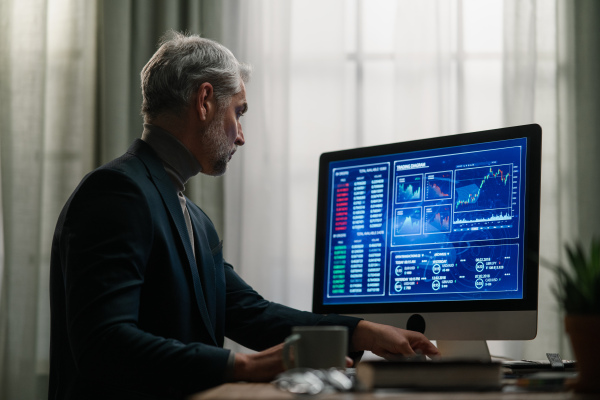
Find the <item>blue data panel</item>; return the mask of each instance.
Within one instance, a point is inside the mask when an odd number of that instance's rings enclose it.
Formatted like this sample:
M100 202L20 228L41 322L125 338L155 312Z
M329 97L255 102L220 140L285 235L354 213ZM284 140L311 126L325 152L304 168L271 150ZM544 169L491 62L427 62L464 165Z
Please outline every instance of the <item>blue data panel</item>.
M330 232L329 273L327 283L329 297L350 296L384 296L385 257L387 252L386 237L388 219L390 191L389 177L391 164L387 163L362 164L347 168L336 168L332 170L332 184L330 188Z
M441 249L428 249L416 251L400 251L391 253L390 283L389 294L397 296L403 296L405 301L432 301L453 299L457 300L490 297L497 299L510 298L519 290L519 277L514 272L518 270L519 248L517 244L496 246L481 246L473 248L464 248L456 247Z
M527 140L523 138L447 148L331 162L329 172L329 181L326 277L324 281L325 304L383 303L522 298L524 221L522 215L526 190L520 176L524 174Z

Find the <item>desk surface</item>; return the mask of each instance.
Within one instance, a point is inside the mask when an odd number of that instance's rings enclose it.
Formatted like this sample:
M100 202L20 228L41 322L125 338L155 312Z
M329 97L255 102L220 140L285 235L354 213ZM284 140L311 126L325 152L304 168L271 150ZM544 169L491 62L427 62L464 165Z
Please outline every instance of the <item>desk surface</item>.
M400 399L423 400L473 400L477 399L490 400L591 400L600 398L597 394L593 395L578 394L570 391L558 392L516 392L512 391L492 392L423 392L391 390L362 393L337 393L312 396L298 396L277 389L274 385L266 383L231 383L222 385L190 397L188 400L235 400L252 399L275 400L309 399L322 400L361 400Z

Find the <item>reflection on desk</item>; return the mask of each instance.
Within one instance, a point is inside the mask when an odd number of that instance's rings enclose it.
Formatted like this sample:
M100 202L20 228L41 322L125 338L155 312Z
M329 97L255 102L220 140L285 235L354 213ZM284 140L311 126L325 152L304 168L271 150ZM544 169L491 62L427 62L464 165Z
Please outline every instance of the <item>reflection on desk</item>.
M313 398L317 400L369 400L394 399L429 400L547 400L597 400L599 395L588 395L575 393L570 391L551 392L518 391L513 387L506 387L504 391L492 392L419 392L396 389L380 390L362 393L355 392L322 394L314 396L298 396L280 390L271 384L265 383L228 383L189 397L188 400L237 400L250 399L273 400L289 400L302 398L306 399Z

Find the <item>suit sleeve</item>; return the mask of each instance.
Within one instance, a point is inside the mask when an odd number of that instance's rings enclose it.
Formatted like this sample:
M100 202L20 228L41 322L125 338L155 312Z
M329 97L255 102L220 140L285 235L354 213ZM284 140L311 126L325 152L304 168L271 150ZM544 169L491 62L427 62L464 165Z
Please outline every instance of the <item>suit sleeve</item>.
M221 383L230 351L200 343L184 344L179 341L156 336L142 330L138 326L140 295L143 288L145 270L153 241L153 226L150 208L139 186L129 178L115 171L105 170L96 172L86 179L72 198L64 216L64 222L58 239L65 293L67 330L72 353L79 373L92 380L136 391L172 396L195 392Z
M283 342L291 332L291 328L295 326L338 325L349 327L349 337L351 338L356 325L360 322L359 318L350 317L333 314L323 315L298 310L276 303L268 301L261 296L238 275L230 264L225 263L226 284L227 288L226 314L226 335L240 344L255 350L262 350Z

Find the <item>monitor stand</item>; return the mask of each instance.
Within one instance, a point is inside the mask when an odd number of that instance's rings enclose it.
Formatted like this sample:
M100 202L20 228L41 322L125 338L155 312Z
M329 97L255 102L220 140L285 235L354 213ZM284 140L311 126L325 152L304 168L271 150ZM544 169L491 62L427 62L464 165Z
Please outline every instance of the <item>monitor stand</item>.
M491 358L488 346L485 340L464 341L454 340L437 340L436 343L443 359L480 360L478 361L490 362Z

